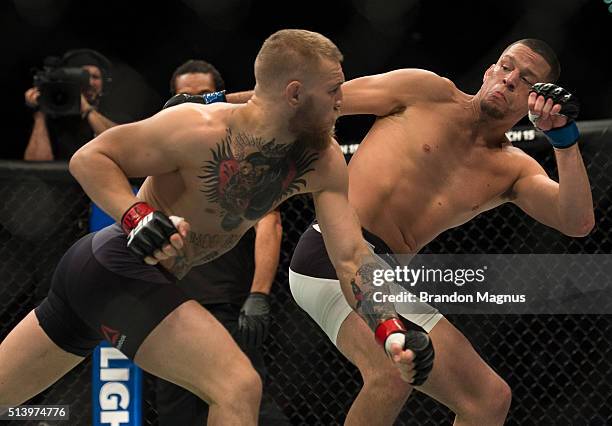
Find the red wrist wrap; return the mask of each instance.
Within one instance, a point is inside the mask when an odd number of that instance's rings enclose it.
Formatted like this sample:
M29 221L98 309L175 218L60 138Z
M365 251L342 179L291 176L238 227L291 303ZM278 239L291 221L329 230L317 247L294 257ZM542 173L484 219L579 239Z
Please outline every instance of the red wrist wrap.
M126 234L129 234L144 217L155 210L153 207L144 202L137 202L128 209L123 215L121 220L121 224L123 229Z
M384 346L386 340L389 335L395 332L400 331L405 331L405 328L400 320L396 318L392 318L384 321L378 325L375 331L375 339L380 345Z

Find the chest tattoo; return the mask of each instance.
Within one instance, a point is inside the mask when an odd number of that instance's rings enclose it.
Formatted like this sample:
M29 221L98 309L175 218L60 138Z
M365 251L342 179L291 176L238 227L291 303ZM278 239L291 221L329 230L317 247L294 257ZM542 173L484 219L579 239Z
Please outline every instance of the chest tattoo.
M306 187L306 181L303 176L314 169L312 165L318 158L317 153L307 150L300 141L289 145L277 144L274 139L268 141L243 133L234 134L228 129L226 136L212 151L213 159L206 162L201 169L202 192L204 192L209 202L218 204L220 208L221 226L226 232L235 229L245 220L257 220L269 211L280 200Z

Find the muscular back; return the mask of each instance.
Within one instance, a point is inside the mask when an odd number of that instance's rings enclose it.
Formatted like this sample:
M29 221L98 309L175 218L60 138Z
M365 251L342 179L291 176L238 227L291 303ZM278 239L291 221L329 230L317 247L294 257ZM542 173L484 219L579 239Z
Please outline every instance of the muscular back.
M383 238L394 251L404 253L416 252L443 231L467 221L483 211L497 206L513 195L509 191L518 176L521 164L526 156L503 139L486 141L479 137L474 122L474 113L469 104L470 96L458 90L450 81L428 73L424 91L412 99L409 106L377 120L349 164L349 199L359 215L362 225Z

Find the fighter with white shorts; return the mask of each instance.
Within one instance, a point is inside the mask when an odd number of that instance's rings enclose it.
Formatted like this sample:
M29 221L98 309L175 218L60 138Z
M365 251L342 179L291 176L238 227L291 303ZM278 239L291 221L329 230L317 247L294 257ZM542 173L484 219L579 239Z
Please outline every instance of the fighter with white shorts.
M588 177L578 147L579 131L574 121L579 111L573 95L553 83L559 77L560 67L555 54L544 41L533 39L523 39L511 44L484 73L482 86L474 96L461 91L448 79L421 69L401 69L382 74L354 79L343 84L342 115L373 114L377 119L349 163L349 202L357 214L365 236L376 253L413 255L445 230L459 226L483 212L508 202L515 204L533 218L570 236L585 236L594 226L593 205ZM393 424L413 387L399 379L390 362L376 347L371 331L345 301L316 228L310 227L297 245L290 271L291 290L298 304L311 315L343 354L360 369L364 384L347 415L346 424ZM461 333L432 307L422 304L409 304L410 312L402 317L410 327L420 327L428 333L436 352L433 369L426 382L417 388L450 408L456 414L455 425L499 425L504 423L510 406L511 392L505 381L485 362ZM550 140L557 163L559 182L552 180L538 163L508 141L504 134L528 114L533 123Z

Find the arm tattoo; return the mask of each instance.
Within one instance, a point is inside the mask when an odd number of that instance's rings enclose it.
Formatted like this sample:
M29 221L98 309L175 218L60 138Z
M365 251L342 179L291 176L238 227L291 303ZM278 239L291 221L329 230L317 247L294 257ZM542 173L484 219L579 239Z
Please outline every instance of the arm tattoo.
M386 283L381 286L374 286L373 281L374 270L383 268L383 266L375 262L362 264L357 271L356 276L351 281L351 287L356 301L355 310L366 322L374 332L379 324L387 319L397 317L397 315L394 304L385 300L384 302L374 302L374 292L380 292L383 294L390 294L389 285Z
M178 279L182 279L189 271L191 269L191 265L187 261L185 255L179 255L174 258L174 262L171 267L170 270Z
M271 210L276 203L307 186L303 175L315 169L311 166L318 159L318 154L309 150L299 141L286 145L275 143L274 139L268 141L243 133L233 134L228 128L226 136L212 151L213 159L206 162L199 177L203 183L203 191L210 202L220 205L221 225L226 232L235 229L245 220L257 220Z

